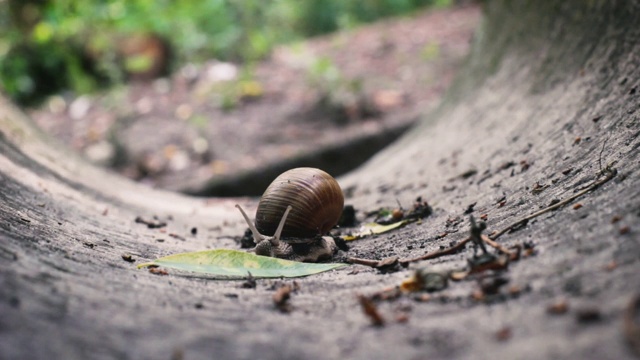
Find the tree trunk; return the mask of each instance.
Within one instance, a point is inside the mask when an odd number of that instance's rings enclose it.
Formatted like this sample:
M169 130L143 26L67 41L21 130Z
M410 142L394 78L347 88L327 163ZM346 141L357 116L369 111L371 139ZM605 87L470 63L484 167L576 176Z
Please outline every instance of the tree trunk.
M292 311L286 314L275 309L271 297L281 280L258 280L257 289L244 289L240 281L220 281L170 272L169 276L154 275L122 259L127 252L138 262L173 253L209 248L238 248L231 236L241 235L245 227L234 203L253 210L257 199L198 199L145 188L91 166L51 141L5 99L0 104L0 357L8 359L31 358L205 359L210 358L520 358L631 359L634 353L622 330L627 305L640 289L640 180L638 176L640 140L640 1L526 1L492 0L485 3L485 18L476 35L471 55L442 105L403 138L357 170L340 179L351 203L362 213L401 202L406 207L419 195L436 209L432 216L390 233L353 242L346 256L376 259L393 256L410 259L463 240L469 232L465 212L487 217L487 232L504 229L540 209L568 198L608 174L614 177L566 205L525 222L523 229L504 234L498 241L505 247L527 244L535 254L511 264L499 277L451 282L445 290L431 294L431 301L418 302L412 294L377 305L387 325L375 328L361 311L356 294L367 295L397 285L417 267L440 271L463 268L473 249L412 265L391 275L360 265L296 280L299 287L290 300ZM150 219L155 215L169 224L165 229L150 229L134 220L137 216ZM486 286L509 280L505 286Z

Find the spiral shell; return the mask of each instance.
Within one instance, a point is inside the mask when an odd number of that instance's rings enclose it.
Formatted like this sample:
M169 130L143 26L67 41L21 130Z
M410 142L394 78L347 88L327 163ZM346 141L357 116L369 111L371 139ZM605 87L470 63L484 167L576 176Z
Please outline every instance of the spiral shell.
M291 205L292 209L288 216L282 233L283 237L301 238L323 235L336 225L342 213L344 202L343 193L337 181L330 175L320 169L312 168L296 168L287 171L278 176L266 189L259 202L256 214L256 227L261 234L268 235L273 235L287 206Z

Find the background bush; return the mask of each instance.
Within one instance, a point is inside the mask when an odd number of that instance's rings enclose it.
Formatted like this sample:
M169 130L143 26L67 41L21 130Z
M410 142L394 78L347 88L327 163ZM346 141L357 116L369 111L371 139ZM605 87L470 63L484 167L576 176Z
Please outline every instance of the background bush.
M133 36L151 34L162 40L170 51L173 68L187 62L199 62L210 58L245 63L255 62L266 56L274 45L351 27L383 17L409 13L419 8L430 5L448 5L450 0L212 0L189 1L168 0L8 0L9 11L0 12L0 77L3 91L21 104L30 104L50 94L66 88L80 93L89 92L102 85L118 83L126 79L126 71L142 70L151 65L143 58L123 58L123 44Z

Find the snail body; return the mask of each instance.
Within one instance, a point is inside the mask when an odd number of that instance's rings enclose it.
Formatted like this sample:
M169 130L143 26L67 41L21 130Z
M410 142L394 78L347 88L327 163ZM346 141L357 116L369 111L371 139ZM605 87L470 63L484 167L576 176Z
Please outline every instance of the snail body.
M256 221L254 225L241 207L237 205L252 232L256 246L255 252L259 255L296 259L303 261L316 261L326 255L331 256L336 249L335 243L331 237L322 236L334 227L338 222L344 206L344 199L342 191L336 180L324 171L313 168L296 168L285 172L276 178L267 188L261 198L256 213ZM294 243L305 243L310 245L303 250L304 254L297 254Z

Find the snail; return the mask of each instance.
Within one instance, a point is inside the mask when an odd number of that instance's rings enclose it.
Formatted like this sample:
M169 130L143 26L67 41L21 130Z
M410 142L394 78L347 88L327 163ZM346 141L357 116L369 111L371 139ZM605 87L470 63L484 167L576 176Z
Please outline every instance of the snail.
M329 174L319 169L313 168L296 168L287 171L278 176L266 189L259 202L255 218L255 225L240 206L236 205L250 228L256 246L254 252L258 255L268 256L300 261L312 262L331 257L337 249L335 242L330 236L323 236L337 224L343 210L344 200L342 191L336 180Z

